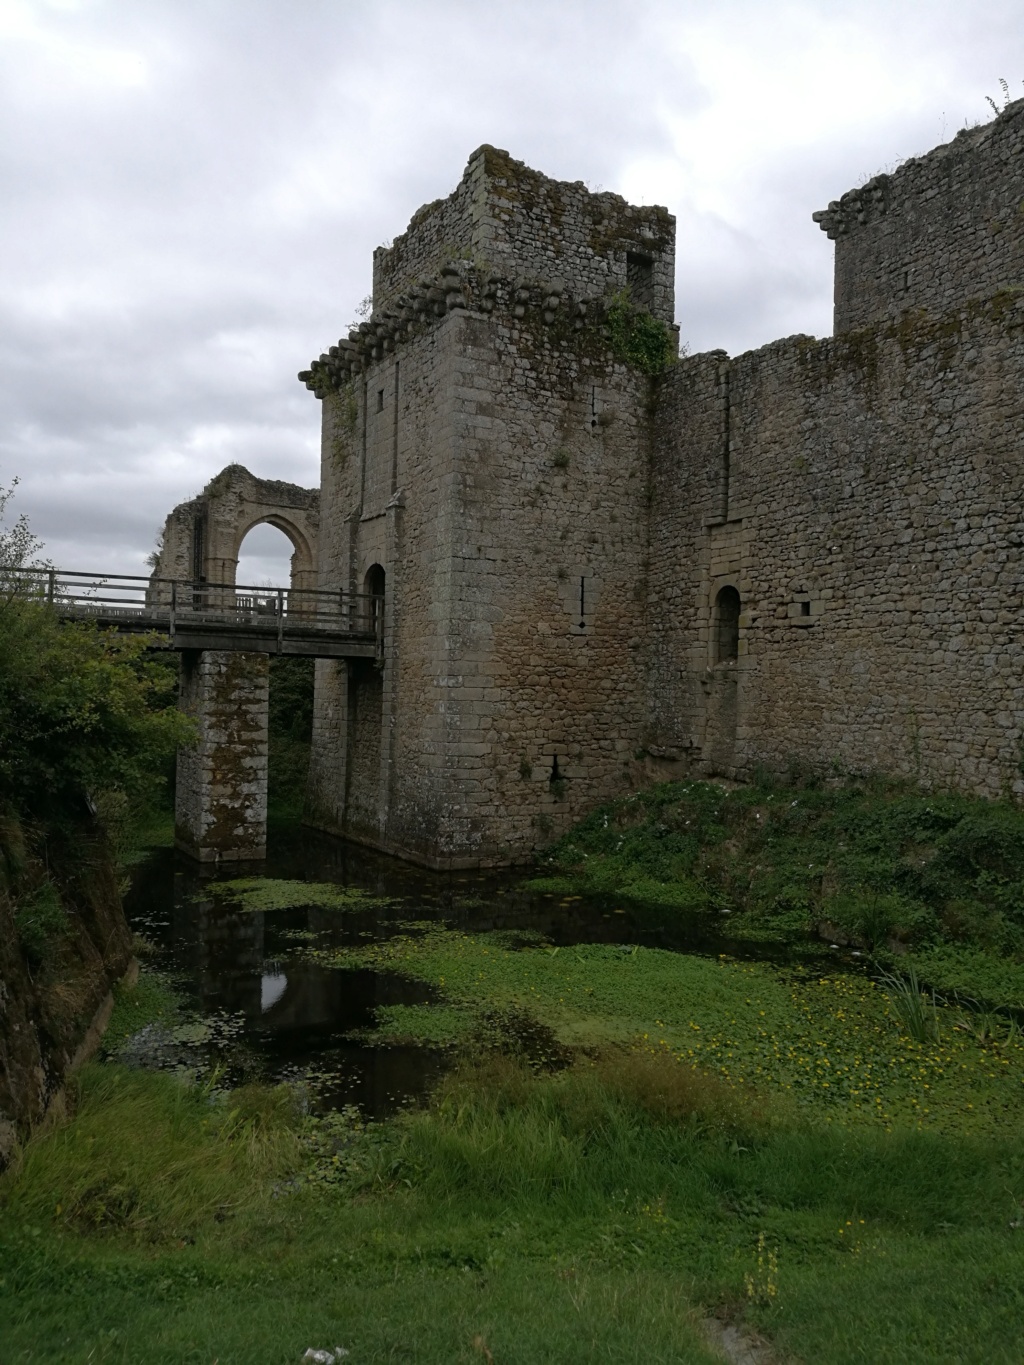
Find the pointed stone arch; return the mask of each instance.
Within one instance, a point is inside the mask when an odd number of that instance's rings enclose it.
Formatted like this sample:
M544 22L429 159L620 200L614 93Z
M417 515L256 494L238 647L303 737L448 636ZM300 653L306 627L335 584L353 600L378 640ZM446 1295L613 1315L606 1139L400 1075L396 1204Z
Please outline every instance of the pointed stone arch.
M197 497L178 505L167 518L154 568L154 578L197 580L216 586L234 586L239 553L243 538L257 525L268 524L282 531L292 543L291 584L295 589L316 587L320 492L277 480L260 479L239 464L231 464L214 477Z
M316 542L311 537L308 515L297 517L292 509L270 512L256 512L238 525L233 550L233 567L228 560L231 582L236 581L238 561L244 541L251 531L261 525L269 525L282 532L290 542L292 549L289 586L293 588L316 588Z

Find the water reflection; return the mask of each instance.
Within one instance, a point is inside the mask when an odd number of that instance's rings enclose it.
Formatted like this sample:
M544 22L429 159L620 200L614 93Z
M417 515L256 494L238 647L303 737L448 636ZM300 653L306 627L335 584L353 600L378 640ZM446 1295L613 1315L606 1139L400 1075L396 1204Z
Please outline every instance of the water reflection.
M261 983L261 1012L265 1015L275 1006L284 994L288 985L288 978L286 973L280 970L263 972Z
M428 986L392 972L339 969L315 963L297 949L297 942L348 943L400 933L409 920L434 921L477 932L501 930L544 936L557 945L585 942L637 943L698 952L736 951L719 935L715 919L625 908L605 899L570 899L524 891L522 874L435 874L313 832L295 831L272 844L268 863L211 870L169 850L158 850L137 868L126 905L132 927L158 947L158 965L170 970L201 1015L237 1019L239 1045L228 1060L236 1079L253 1074L271 1080L315 1074L327 1104L357 1104L371 1115L384 1115L432 1086L446 1064L445 1052L423 1047L371 1047L359 1033L371 1028L379 1005L431 1003L435 997ZM264 875L273 878L335 883L393 899L384 909L342 912L313 907L264 912L245 911L209 891L214 879Z

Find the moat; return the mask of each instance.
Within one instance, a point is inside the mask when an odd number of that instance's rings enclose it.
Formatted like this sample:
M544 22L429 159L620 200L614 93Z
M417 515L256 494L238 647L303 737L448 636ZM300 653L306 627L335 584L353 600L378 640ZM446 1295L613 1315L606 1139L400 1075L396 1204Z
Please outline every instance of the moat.
M610 896L568 896L529 890L525 871L486 875L434 873L330 837L293 828L272 840L267 863L231 865L215 871L171 849L154 850L136 868L125 906L132 929L155 949L147 965L166 973L200 1022L170 1031L151 1026L121 1054L136 1065L205 1072L216 1066L228 1085L254 1079L311 1083L321 1107L357 1106L367 1116L384 1117L403 1104L423 1097L451 1062L451 1050L421 1042L383 1043L370 1037L381 1007L430 1005L439 1001L436 989L401 972L330 965L321 960L336 949L387 940L436 926L478 935L499 934L511 945L548 944L552 950L582 944L621 945L624 953L639 945L712 957L738 954L716 914L680 916L663 908L642 909ZM249 877L289 884L288 905L268 910L244 908L237 897L213 893L219 883ZM367 895L369 908L302 905L296 882L335 886Z

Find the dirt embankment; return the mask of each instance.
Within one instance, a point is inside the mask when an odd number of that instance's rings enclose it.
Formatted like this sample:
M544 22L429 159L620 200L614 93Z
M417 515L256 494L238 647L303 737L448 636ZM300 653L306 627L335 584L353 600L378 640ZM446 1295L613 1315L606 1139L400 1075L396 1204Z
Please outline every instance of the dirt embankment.
M0 1171L8 1164L20 1143L62 1095L65 1077L84 1051L95 1046L112 987L128 970L131 960L131 937L123 913L115 865L99 828L89 821L54 845L31 850L17 822L0 821Z

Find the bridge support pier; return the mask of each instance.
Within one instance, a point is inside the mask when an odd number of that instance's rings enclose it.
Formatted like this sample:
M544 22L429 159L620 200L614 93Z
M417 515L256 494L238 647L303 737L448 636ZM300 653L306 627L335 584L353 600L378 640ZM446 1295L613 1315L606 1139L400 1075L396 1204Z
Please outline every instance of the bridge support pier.
M269 673L269 655L253 653L207 650L182 652L180 706L198 722L198 743L178 752L175 817L177 846L202 861L235 861L263 859L266 853Z

